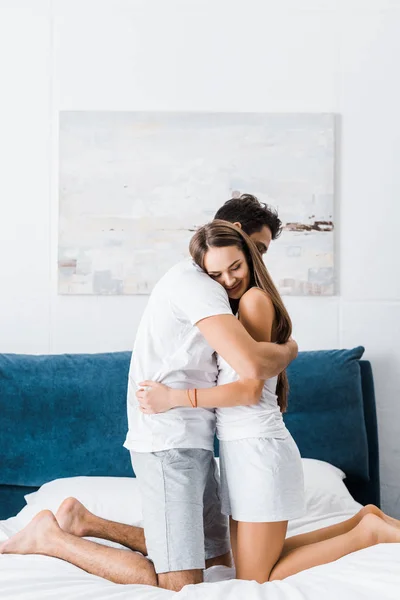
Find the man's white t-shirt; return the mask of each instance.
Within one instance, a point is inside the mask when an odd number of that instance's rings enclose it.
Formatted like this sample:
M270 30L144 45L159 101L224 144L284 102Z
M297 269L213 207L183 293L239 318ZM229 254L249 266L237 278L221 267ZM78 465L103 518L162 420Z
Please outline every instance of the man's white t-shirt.
M214 410L201 408L181 407L156 415L146 415L141 412L135 394L142 380L151 380L163 383L175 389L206 388L216 385L218 372L215 354L195 324L207 317L232 313L226 291L222 286L213 280L190 260L185 260L168 271L156 285L152 292L138 329L130 366L128 388L128 433L124 446L130 450L141 452L153 452L176 448L200 448L213 450L215 423Z

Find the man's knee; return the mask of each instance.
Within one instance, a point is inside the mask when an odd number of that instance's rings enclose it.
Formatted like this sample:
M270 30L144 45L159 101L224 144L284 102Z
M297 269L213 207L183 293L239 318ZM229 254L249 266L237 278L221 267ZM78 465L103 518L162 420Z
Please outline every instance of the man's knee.
M202 570L196 569L197 570L175 571L176 572L162 573L158 574L158 583L159 587L173 591L180 591L184 586L194 584L203 583L203 574Z
M125 583L133 583L137 584L153 586L158 587L158 580L157 575L155 571L153 563L144 557L139 557L142 559L137 561L139 555L135 553L135 557L136 559L133 567Z

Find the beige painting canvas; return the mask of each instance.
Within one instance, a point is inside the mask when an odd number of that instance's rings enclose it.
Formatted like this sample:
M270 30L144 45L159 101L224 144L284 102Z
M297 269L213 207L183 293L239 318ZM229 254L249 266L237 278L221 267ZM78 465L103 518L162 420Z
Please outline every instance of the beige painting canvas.
M61 294L117 295L124 294L149 294L157 281L170 266L187 256L190 237L197 228L212 219L217 209L226 199L244 192L253 194L277 208L284 227L281 237L271 245L265 262L282 294L297 295L334 295L334 116L330 114L184 113L72 111L60 113L59 142L59 218L58 289Z

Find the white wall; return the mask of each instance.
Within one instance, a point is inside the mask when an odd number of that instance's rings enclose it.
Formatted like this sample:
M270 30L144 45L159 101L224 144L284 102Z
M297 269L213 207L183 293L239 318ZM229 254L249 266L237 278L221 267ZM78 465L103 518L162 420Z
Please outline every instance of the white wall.
M117 110L314 111L334 112L340 115L337 172L336 241L339 295L333 298L286 298L295 323L295 333L302 349L347 347L363 343L374 370L378 403L384 507L400 518L400 335L400 286L398 248L400 212L400 127L399 108L400 2L396 0L279 0L168 0L0 0L0 267L0 351L26 353L93 352L131 348L146 297L62 297L57 295L57 111L83 109Z

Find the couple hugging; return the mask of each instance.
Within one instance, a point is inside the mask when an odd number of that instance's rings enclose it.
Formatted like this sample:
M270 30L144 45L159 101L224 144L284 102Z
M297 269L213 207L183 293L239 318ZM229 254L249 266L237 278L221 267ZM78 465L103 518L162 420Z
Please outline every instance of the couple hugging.
M358 514L342 523L286 539L288 521L304 514L303 472L299 451L281 417L287 405L288 386L285 368L297 356L297 345L291 338L291 320L261 258L282 228L276 213L249 194L226 201L216 214L214 221L197 230L190 243L191 258L171 268L155 286L141 320L133 350L128 387L128 413L129 429L126 441L142 498L144 528L108 521L93 514L74 498L65 499L56 515L42 510L25 529L0 545L0 553L43 554L60 558L91 573L118 583L141 583L178 591L185 585L203 582L203 569L216 565L231 566L232 556L238 578L263 582L283 578L313 566L331 562L351 552L381 542L400 542L399 524L372 505L363 508ZM127 550L96 544L84 537L95 537L121 543ZM215 429L220 443L220 477L213 451Z

